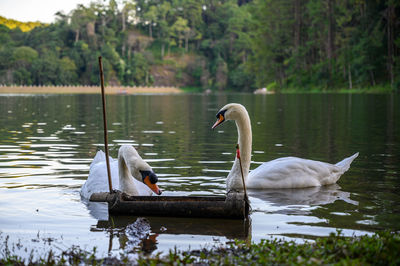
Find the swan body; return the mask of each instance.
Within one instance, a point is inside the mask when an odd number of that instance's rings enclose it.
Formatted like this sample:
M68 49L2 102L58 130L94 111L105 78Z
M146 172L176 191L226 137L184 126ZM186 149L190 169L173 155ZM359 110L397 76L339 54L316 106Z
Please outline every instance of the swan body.
M161 194L161 192L156 184L157 178L149 165L144 161L133 147L128 145L122 145L119 150L118 156L118 160L109 157L112 182L112 187L125 193L132 196L150 196L154 193ZM109 192L105 152L99 150L90 165L89 175L87 180L83 185L80 192L82 197L88 199L90 198L91 194L101 192Z
M347 166L345 168L339 164L331 164L323 162L293 157L286 157L280 158L264 163L249 173L249 174L246 184L248 188L300 188L327 185L336 183L340 177L349 167L354 158L358 156L358 152L352 156L345 159L345 162L341 161Z
M225 121L230 120L235 121L238 132L238 142L240 150L240 158L246 187L254 189L281 188L301 188L319 186L333 184L337 182L342 174L348 170L352 161L358 156L358 152L336 164L331 164L323 162L293 157L286 157L280 158L264 163L249 173L251 158L251 152L252 138L250 118L244 106L234 103L224 105L217 114L217 120L212 128L214 128ZM239 160L237 155L231 170L227 178L227 190L243 190L243 184Z

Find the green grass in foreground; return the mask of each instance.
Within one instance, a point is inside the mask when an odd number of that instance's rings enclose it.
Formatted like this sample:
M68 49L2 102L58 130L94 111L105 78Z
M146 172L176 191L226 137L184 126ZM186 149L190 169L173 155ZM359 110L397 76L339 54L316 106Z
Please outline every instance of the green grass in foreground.
M382 232L370 236L354 237L343 237L339 232L328 237L317 238L314 243L297 244L293 242L286 242L282 240L263 240L257 244L250 244L240 241L231 244L207 249L187 251L172 250L167 254L145 255L139 252L139 260L133 262L128 260L127 254L118 259L114 258L97 259L94 252L87 252L75 247L56 256L51 253L35 261L26 261L1 250L0 255L7 255L0 259L0 265L45 264L49 265L68 264L110 264L115 265L128 264L151 265L183 265L187 264L214 265L235 265L240 264L247 265L274 264L315 265L327 264L348 265L400 265L400 233Z

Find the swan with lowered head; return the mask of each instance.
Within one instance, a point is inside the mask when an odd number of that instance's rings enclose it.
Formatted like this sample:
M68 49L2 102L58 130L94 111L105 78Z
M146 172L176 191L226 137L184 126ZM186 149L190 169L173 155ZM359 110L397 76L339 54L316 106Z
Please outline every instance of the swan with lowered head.
M110 156L110 166L113 188L132 196L145 196L155 193L160 196L161 192L156 183L158 179L150 166L143 160L134 147L127 145L122 145L119 150L118 155L118 160L112 159ZM104 152L98 151L91 164L88 178L81 189L81 193L82 197L89 199L92 193L105 192L109 191L106 164L106 160Z
M240 104L234 103L230 103L221 108L217 115L217 120L211 129L213 129L225 121L232 120L236 122L238 134L238 142L240 149L240 155L244 178L246 187L254 189L275 188L300 188L327 185L336 183L340 176L349 169L351 162L359 155L357 153L335 164L331 164L323 162L293 157L286 157L280 158L264 163L249 173L251 159L252 137L251 125L249 116L245 107ZM239 159L235 156L235 160L227 179L227 190L242 190L243 188Z

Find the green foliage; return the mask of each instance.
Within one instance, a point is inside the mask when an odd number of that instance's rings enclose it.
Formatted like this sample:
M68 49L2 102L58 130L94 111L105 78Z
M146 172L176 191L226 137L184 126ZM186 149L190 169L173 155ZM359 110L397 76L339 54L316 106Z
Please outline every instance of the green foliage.
M138 258L135 264L142 265L184 265L188 264L209 265L264 265L268 264L277 265L328 265L332 264L341 265L400 265L400 259L400 237L399 233L383 232L357 237L343 237L340 232L315 239L315 242L307 242L300 244L277 239L263 240L258 244L239 241L212 248L204 248L200 250L184 251L175 249L164 255L157 254L153 255L146 255L139 251ZM38 264L40 265L69 264L77 265L82 264L103 264L124 265L132 263L128 258L128 254L120 254L120 259L114 258L97 258L96 253L96 248L89 252L74 245L57 256L51 251L37 259L30 258L28 262L22 258L12 254L11 247L8 246L8 239L6 239L0 251L0 265L9 265Z
M60 85L65 84L74 84L74 83L77 79L77 68L74 61L69 58L69 57L66 56L59 60L59 73Z
M16 48L13 53L13 58L16 62L20 62L22 64L29 64L31 63L38 58L38 52L30 47L25 46L21 46L21 47Z
M35 84L44 85L59 85L58 80L59 76L58 65L58 59L54 53L48 53L43 55L42 55L39 60L34 61L32 65L32 71L35 78Z
M98 1L85 6L80 4L68 14L57 13L57 21L49 26L38 23L24 23L0 17L0 82L5 84L22 83L37 85L42 84L98 84L97 56L104 56L106 83L128 85L148 85L154 82L152 73L161 67L167 67L175 73L175 82L184 85L223 90L227 88L239 91L250 91L273 83L275 91L312 90L336 90L345 88L352 89L364 87L386 87L389 83L392 89L400 88L400 27L398 22L400 6L396 1L354 0L345 1L323 0L264 0L242 1L230 0L216 1L178 0L140 0L136 1L111 1L107 4ZM183 55L191 56L193 62L186 68L171 63Z
M46 26L46 24L39 22L20 22L12 19L8 19L4 17L0 16L0 24L3 25L4 25L10 29L12 29L19 28L21 31L26 32L30 31L35 28L37 27L41 27Z
M22 84L31 85L33 84L32 80L31 73L29 72L24 68L19 68L21 69L16 69L13 74L13 78L16 84Z
M204 91L200 88L202 87L184 87L180 88L185 92L192 93L200 93Z
M389 82L388 64L392 64L394 77L398 77L399 73L397 67L394 51L398 54L400 48L396 42L391 40L388 35L389 29L393 32L393 36L399 36L400 28L395 26L388 28L399 15L399 5L391 1L359 1L355 0L342 2L329 0L321 1L314 0L302 1L254 1L254 20L253 31L254 37L252 43L253 54L250 64L253 70L265 74L255 76L258 87L276 80L280 87L285 89L313 87L323 89L349 88L382 85ZM395 17L388 17L387 13L390 7L394 8ZM389 58L388 45L392 47L392 55L394 62L390 63Z
M396 265L400 263L400 256L398 252L400 245L400 238L399 234L384 232L370 236L366 236L350 238L341 236L340 232L325 238L317 238L314 243L297 244L293 242L288 242L276 239L270 240L263 240L257 244L250 244L241 241L237 241L229 245L210 249L206 249L191 251L184 251L170 250L169 255L162 257L143 257L139 260L139 264L189 264L195 262L198 264L217 265L263 265L267 264L280 265L285 265L289 264L298 265L324 265L329 264L352 265Z
M130 66L129 67L126 78L128 82L128 84L133 85L150 85L153 81L152 77L150 73L150 63L149 65L151 55L148 53L139 53L139 52L134 54L132 61L132 65Z

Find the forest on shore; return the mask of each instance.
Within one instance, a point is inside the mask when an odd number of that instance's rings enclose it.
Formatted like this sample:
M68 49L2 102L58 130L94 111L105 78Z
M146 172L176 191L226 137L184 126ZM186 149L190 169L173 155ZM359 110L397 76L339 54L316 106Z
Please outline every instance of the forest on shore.
M103 57L105 80L108 85L139 86L174 86L221 90L249 91L265 87L275 91L294 90L324 90L355 89L369 87L400 89L400 2L393 0L166 0L113 0L105 1L97 0L87 6L79 5L68 14L58 12L54 23L49 24L35 23L24 23L0 17L0 85L99 85L98 55Z

